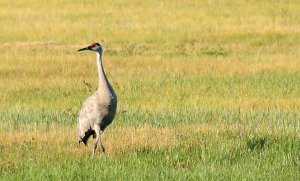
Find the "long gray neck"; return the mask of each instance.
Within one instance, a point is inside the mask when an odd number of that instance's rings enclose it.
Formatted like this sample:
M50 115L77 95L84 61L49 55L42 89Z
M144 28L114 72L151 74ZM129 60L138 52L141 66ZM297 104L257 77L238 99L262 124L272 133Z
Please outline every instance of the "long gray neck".
M98 90L105 91L109 91L109 85L110 85L107 79L103 68L102 61L102 52L97 52L97 63L98 73L99 81Z

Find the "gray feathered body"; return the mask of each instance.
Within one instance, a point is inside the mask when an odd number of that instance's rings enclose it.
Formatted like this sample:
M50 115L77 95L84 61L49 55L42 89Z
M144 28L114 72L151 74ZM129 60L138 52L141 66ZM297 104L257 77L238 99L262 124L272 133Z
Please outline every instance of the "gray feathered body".
M109 91L105 91L101 90L97 91L86 100L83 105L80 111L79 116L78 127L77 125L78 133L78 141L81 142L81 141L86 145L88 140L91 135L95 138L95 134L94 127L100 125L100 130L103 132L108 125L112 122L115 116L117 107L117 97L114 91L110 85L109 86Z

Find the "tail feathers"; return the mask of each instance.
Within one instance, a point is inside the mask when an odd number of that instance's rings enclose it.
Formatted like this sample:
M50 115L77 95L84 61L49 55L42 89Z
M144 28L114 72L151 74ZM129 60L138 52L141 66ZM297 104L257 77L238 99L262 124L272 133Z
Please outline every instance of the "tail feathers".
M86 145L87 145L88 139L91 137L89 136L93 136L94 139L96 135L96 134L94 130L90 129L86 131L83 137L81 137L81 140L79 142L81 141L82 142Z

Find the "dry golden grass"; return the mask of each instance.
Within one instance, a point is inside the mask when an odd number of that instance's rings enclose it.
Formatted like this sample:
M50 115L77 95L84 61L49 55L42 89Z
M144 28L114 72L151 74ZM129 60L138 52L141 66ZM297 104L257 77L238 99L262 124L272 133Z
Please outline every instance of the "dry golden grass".
M271 131L272 136L280 136L284 132L285 136L299 137L297 135L296 130L288 130L279 127L270 129L269 125L261 124L253 129L246 128L239 125L216 124L206 123L200 124L196 123L181 127L166 127L160 128L144 124L136 128L132 127L112 128L107 130L103 135L103 142L109 155L113 157L117 153L121 151L130 152L143 148L154 150L155 149L171 149L180 146L196 146L203 147L205 143L200 141L203 138L212 140L206 140L206 142L217 142L216 138L223 142L224 140L220 138L227 134L231 135L236 139L242 139L250 135L257 135ZM41 129L37 127L31 126L32 131L23 131L29 128L25 128L9 132L1 130L0 137L6 139L3 139L0 145L2 150L2 161L9 157L17 155L20 150L29 145L34 147L30 154L32 156L40 154L57 154L58 152L65 152L73 156L87 155L91 154L92 146L94 142L91 138L87 147L82 144L78 147L75 136L76 134L74 129L69 127L61 127L53 126L46 131L41 131ZM227 145L227 141L222 143ZM189 143L185 144L186 140Z
M85 2L53 0L47 3L36 0L0 2L0 58L0 138L0 180L84 180L168 180L264 180L268 179L299 180L294 178L299 162L297 153L299 138L299 118L300 102L299 75L300 41L299 10L300 4L296 1L245 1L235 0L183 1L152 1L128 0L100 2L91 0ZM93 141L86 147L82 145L77 148L75 126L78 112L82 103L97 87L95 55L86 53L78 54L75 50L95 41L104 45L104 64L106 72L118 95L119 101L119 111L115 121L102 136L110 159L86 160L91 154Z

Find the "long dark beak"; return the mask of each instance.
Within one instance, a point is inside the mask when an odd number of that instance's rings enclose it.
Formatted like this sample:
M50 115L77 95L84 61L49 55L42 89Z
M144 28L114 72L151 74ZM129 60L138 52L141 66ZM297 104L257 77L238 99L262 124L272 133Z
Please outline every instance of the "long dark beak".
M90 50L90 46L88 47L82 48L77 51L81 51Z

